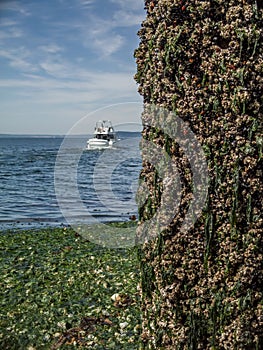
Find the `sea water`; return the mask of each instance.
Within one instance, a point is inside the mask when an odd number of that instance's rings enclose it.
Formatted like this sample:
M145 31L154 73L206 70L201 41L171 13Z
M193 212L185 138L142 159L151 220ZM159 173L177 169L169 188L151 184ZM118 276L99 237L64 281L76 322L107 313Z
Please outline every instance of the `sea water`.
M76 221L80 215L82 221L88 222L95 218L98 222L125 221L137 213L137 207L135 199L139 175L141 168L141 161L139 147L140 133L120 132L119 136L121 140L112 149L104 150L85 150L87 137L73 137L64 149L65 138L60 136L12 136L4 135L0 136L0 229L68 225L73 217ZM77 191L83 210L79 213L74 191L74 185ZM64 169L58 161L62 148L66 164ZM62 209L65 201L70 217ZM75 183L68 183L68 173L72 173L71 180ZM76 153L78 156L77 161L70 163ZM59 179L59 185L54 181ZM61 199L61 188L63 195Z

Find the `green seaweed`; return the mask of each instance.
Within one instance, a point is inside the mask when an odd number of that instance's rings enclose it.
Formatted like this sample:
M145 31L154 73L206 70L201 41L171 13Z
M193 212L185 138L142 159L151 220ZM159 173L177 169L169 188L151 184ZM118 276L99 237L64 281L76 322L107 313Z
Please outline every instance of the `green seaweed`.
M134 349L134 344L129 343L132 338L135 345L139 343L138 334L140 326L140 318L139 299L136 291L139 277L136 249L110 249L102 247L87 241L82 238L70 228L35 230L17 232L3 232L0 236L0 265L1 269L0 284L0 348L19 350L30 349L74 348L78 345L80 348L109 349ZM127 299L127 305L117 307L111 297L115 294L121 295ZM91 326L79 330L79 337L71 335L70 331L78 328L86 320L90 320ZM120 328L121 323L125 324L125 328ZM59 339L63 344L58 347Z

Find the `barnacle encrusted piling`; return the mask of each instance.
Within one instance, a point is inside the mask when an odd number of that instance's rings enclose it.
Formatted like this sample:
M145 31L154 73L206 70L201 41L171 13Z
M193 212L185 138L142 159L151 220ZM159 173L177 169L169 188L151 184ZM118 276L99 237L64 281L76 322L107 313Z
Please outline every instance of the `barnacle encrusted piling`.
M137 68L135 79L146 106L151 104L172 112L190 126L206 154L210 181L207 202L201 216L190 230L181 232L180 228L192 197L191 168L178 144L158 128L152 128L154 115L149 114L146 109L142 117L144 127L143 138L163 148L178 167L182 184L180 209L166 230L143 244L139 251L141 263L142 281L141 285L143 318L142 344L145 349L259 349L263 342L262 335L263 318L262 305L262 175L263 61L263 6L261 1L249 0L187 0L145 0L145 7L147 15L139 32L140 44L135 53ZM160 204L165 184L152 164L144 162L141 177L149 189L149 199L139 208L140 218L138 233L141 225L152 217Z

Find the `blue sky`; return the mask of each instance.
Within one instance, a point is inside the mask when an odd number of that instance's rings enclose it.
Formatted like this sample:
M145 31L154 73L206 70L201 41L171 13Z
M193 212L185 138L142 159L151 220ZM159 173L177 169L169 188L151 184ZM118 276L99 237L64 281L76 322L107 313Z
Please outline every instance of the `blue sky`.
M111 118L114 124L139 123L142 100L137 91L137 86L133 79L136 69L133 53L139 43L137 32L145 15L143 0L21 0L14 1L0 0L0 100L1 106L0 133L45 134L64 134L77 124L81 125L79 132L85 133L88 128L92 129L96 120L102 118ZM111 105L121 104L116 108Z

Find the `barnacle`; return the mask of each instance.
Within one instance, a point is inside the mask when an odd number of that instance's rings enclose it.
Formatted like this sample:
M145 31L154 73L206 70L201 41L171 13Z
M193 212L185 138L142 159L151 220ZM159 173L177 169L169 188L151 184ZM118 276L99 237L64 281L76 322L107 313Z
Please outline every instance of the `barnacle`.
M139 32L141 42L135 53L137 65L136 80L145 103L160 106L166 111L160 118L160 126L165 122L172 128L176 127L177 114L190 127L203 147L206 155L210 180L208 200L202 215L191 230L180 232L181 227L193 196L191 168L178 142L169 138L164 131L151 127L156 116L145 108L142 117L144 128L142 136L165 150L178 168L182 184L180 203L180 208L167 228L157 236L150 232L142 232L143 224L157 212L167 183L162 179L156 180L156 168L148 162L144 162L141 176L147 184L149 191L149 200L140 209L138 235L145 234L148 238L139 250L142 276L141 292L142 296L143 328L142 342L145 349L258 349L263 342L261 331L262 323L262 289L260 283L262 279L262 210L261 206L262 174L263 58L263 10L262 1L242 0L214 0L210 1L198 0L179 1L173 0L145 0L147 15Z

